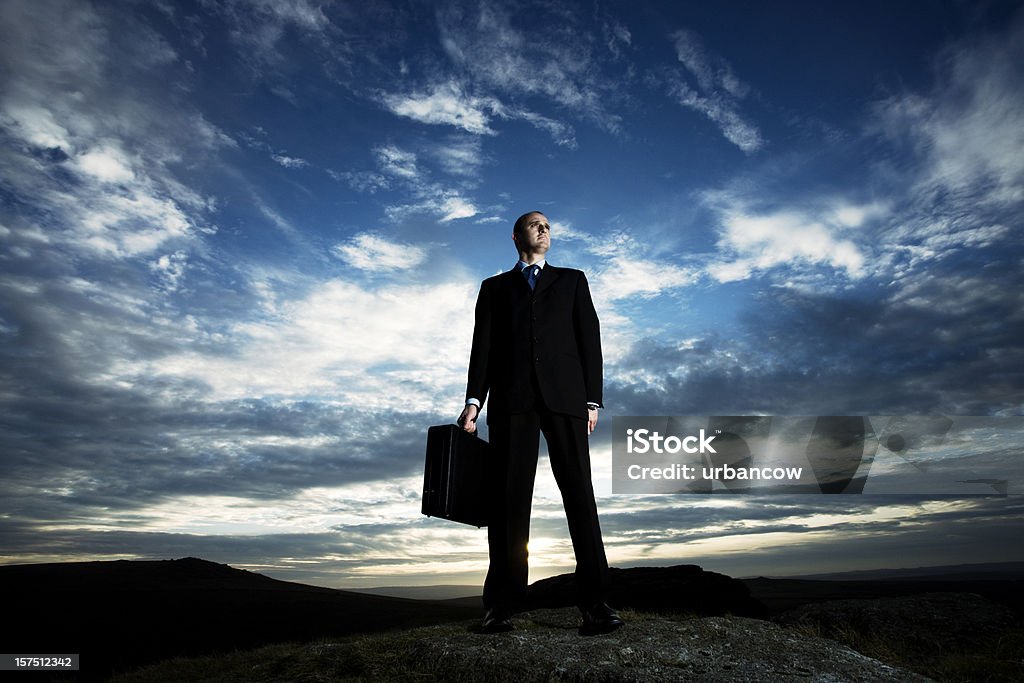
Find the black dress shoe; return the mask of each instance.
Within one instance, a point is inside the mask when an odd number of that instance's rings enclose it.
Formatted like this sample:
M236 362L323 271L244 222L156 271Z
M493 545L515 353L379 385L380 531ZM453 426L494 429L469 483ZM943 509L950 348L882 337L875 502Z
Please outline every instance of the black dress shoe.
M609 633L624 625L624 621L614 610L605 603L597 603L588 608L581 608L583 616L583 622L579 630L580 635L588 636Z
M486 611L481 627L481 632L489 634L500 633L513 630L514 626L511 620L511 613L508 609L496 607L492 607Z

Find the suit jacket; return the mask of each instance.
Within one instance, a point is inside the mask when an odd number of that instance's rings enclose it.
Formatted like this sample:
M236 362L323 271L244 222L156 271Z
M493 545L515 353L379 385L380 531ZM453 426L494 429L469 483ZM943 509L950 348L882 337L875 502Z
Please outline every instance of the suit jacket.
M545 264L532 291L521 273L514 269L484 280L481 286L475 310L475 324L468 375L467 396L484 402L489 397L489 415L511 414L528 411L532 406L536 386L548 408L553 411L586 418L588 402L601 405L603 364L599 324L586 277L582 271Z

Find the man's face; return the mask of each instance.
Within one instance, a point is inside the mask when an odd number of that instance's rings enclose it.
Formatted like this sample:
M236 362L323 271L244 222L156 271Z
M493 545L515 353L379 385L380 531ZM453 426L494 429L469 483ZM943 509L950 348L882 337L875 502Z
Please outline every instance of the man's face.
M525 253L545 254L550 246L550 226L545 216L540 213L533 213L527 219L526 224L521 231L513 236L518 248Z

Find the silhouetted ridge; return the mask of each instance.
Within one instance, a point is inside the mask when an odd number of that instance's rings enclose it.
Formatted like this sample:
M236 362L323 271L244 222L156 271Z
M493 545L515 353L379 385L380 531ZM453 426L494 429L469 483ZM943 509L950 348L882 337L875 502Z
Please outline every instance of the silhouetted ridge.
M962 580L955 574L951 580L939 575L931 575L926 578L901 577L890 579L864 580L816 580L785 578L774 579L762 577L744 580L752 595L767 607L771 614L780 614L805 604L847 599L873 600L930 593L975 593L1009 608L1024 618L1024 580L1013 578L1000 579Z
M708 616L730 614L749 616L762 616L767 610L751 596L749 590L743 582L725 575L707 571L696 565L676 565L667 567L610 568L611 583L608 600L614 607L663 612L691 613ZM529 587L528 604L530 609L563 607L575 605L576 586L573 574L564 574L535 582Z
M0 566L0 598L15 636L6 640L10 652L80 653L84 678L101 679L116 671L175 656L187 656L249 648L274 642L297 641L459 620L478 616L480 606L369 595L283 581L193 557L174 560L144 561L110 561Z
M18 581L24 586L45 586L48 590L81 589L158 589L179 590L213 588L273 588L292 589L299 584L293 584L229 566L193 557L169 560L125 560L0 566L0 579Z

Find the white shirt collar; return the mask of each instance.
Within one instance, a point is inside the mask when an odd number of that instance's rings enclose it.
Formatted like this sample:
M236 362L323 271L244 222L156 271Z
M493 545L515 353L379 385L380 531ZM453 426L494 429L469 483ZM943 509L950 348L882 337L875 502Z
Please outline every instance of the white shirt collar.
M520 271L530 266L531 264L527 264L525 261L519 260L516 265L517 270ZM532 265L536 265L543 269L546 264L546 260L542 258L541 260Z

